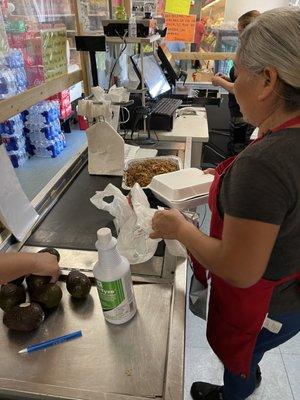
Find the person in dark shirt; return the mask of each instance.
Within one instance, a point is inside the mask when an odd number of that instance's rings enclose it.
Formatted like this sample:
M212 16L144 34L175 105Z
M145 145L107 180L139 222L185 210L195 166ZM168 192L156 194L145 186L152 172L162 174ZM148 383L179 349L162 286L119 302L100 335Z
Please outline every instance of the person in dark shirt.
M209 196L209 205L212 213L210 236L205 235L189 222L176 210L160 211L155 214L152 223L152 238L178 239L189 251L197 278L205 285L208 270L211 284L207 325L207 338L212 348L224 366L224 383L223 387L203 382L194 382L190 390L193 400L243 400L249 397L261 383L259 364L265 352L282 344L300 332L300 126L300 48L299 44L300 30L300 9L295 7L272 9L260 15L242 33L235 63L236 76L234 92L245 121L259 128L258 138L239 154L224 161L216 168Z
M230 135L230 140L228 144L228 154L229 156L237 154L244 149L249 142L252 133L254 129L251 125L244 121L240 108L234 94L234 83L236 78L234 66L232 67L229 73L229 77L222 74L216 74L212 79L212 84L215 86L220 86L229 92L228 99L228 103L230 114L230 123L229 127ZM238 27L239 35L241 35L245 28L259 16L260 12L256 10L252 10L242 15L238 20Z

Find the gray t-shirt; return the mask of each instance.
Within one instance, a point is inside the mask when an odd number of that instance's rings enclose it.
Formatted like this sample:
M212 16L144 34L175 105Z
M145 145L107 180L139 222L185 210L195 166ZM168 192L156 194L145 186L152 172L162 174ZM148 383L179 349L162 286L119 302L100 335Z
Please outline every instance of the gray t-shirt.
M276 280L300 271L300 128L295 128L268 134L261 140L247 147L236 159L234 163L223 179L219 199L219 206L221 214L225 213L234 217L249 219L280 225L280 230L271 255L264 277L270 280ZM298 282L294 281L281 285L274 290L269 312L271 315L300 311L300 286Z

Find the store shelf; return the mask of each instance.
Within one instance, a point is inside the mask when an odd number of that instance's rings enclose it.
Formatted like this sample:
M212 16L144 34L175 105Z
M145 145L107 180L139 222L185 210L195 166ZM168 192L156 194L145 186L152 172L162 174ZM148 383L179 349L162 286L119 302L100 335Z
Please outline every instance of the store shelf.
M73 72L51 80L44 83L38 86L28 90L16 96L0 101L0 121L4 121L16 115L34 105L40 101L44 100L51 96L55 95L57 93L67 89L77 83L82 81L82 70L78 70Z
M104 17L104 16L106 17L108 13L104 11L102 12L100 12L96 14L88 14L89 17Z
M214 10L217 6L218 8L220 7L224 8L225 6L225 0L215 0L213 1L207 5L202 8L201 11L201 12L208 11L206 10L210 11L212 8L213 6Z
M155 42L161 38L159 34L157 34L146 38L142 38L138 37L139 38L133 38L127 37L126 40L127 43L148 44L154 43ZM106 36L106 43L109 43L122 44L123 42L122 38L118 37L112 37Z
M172 55L174 59L179 60L231 60L235 58L235 53L221 52L172 52Z
M44 18L57 17L75 17L75 14L41 14L42 15L34 14L21 15L19 14L12 14L11 16L15 17L24 18L33 18L46 17Z

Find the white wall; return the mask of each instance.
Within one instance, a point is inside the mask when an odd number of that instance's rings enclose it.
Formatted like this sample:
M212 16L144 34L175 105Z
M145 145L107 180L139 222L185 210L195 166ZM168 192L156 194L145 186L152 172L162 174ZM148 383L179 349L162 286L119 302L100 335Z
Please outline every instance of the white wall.
M273 8L285 6L289 6L289 0L264 0L266 1L258 0L226 0L225 17L225 21L237 21L240 16L245 13L251 10L257 9L257 10L262 12Z

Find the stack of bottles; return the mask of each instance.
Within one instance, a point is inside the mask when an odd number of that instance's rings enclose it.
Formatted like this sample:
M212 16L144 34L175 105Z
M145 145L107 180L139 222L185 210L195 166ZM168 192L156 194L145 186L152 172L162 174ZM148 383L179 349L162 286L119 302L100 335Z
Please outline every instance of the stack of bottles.
M60 118L63 120L68 119L72 114L72 107L70 95L70 91L71 90L67 89L61 92L60 92L53 96L48 99L50 100L54 100L59 102L60 106Z
M58 156L66 146L66 141L61 129L60 120L60 104L56 101L43 101L33 106L25 112L25 134L29 142L28 151L30 154L39 157L50 157L54 158Z
M27 77L26 72L24 66L24 61L22 52L16 49L7 51L0 52L0 99L4 99L13 96L22 92L26 90L28 86Z
M24 124L23 119L21 114L19 114L0 124L0 134L12 163L15 168L17 168L25 163L28 158L26 150L26 141L24 131Z

